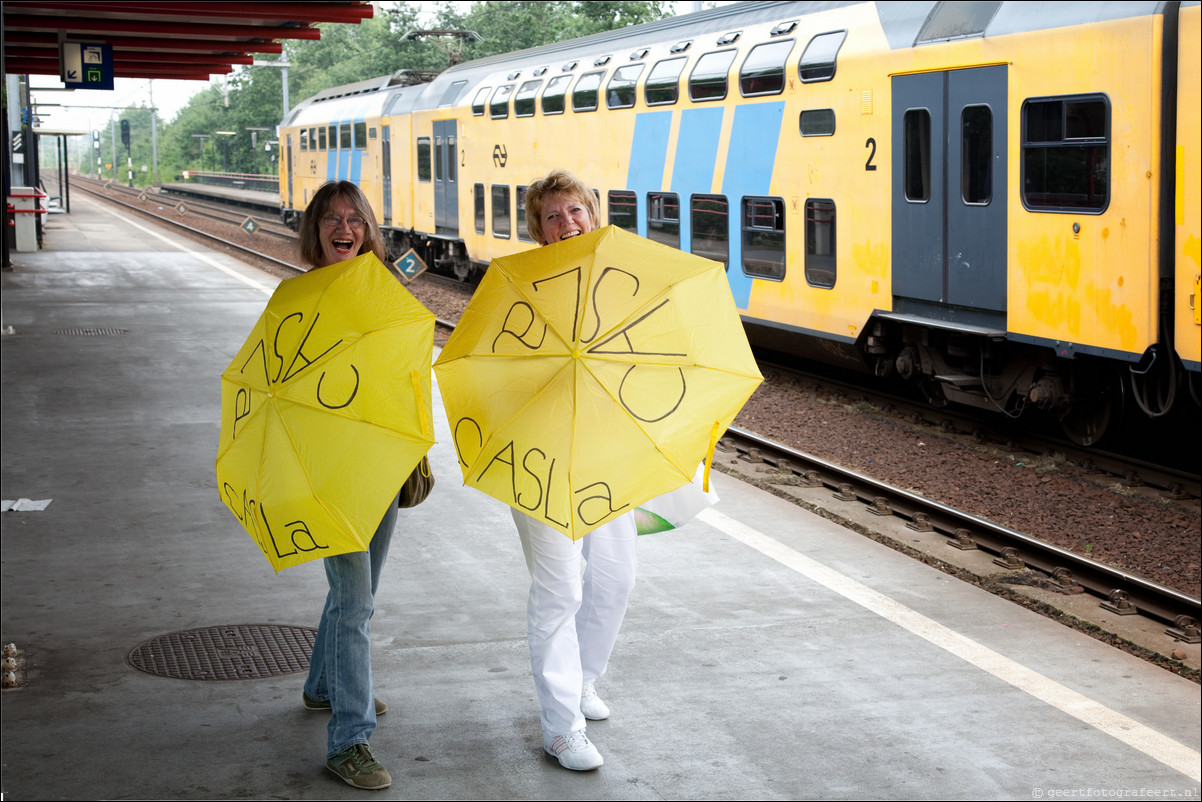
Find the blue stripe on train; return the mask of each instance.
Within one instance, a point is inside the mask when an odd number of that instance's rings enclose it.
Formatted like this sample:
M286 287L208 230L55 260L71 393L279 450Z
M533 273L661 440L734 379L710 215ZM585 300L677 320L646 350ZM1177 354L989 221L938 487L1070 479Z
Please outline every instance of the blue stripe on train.
M672 117L672 111L660 111L637 114L631 148L626 188L635 192L638 234L645 237L647 233L646 214L646 193L660 190L667 156L667 149Z
M751 195L768 195L770 186L784 107L783 101L742 106L735 109L721 192L728 198L731 212L728 231L730 248L728 277L736 303L742 309L747 308L752 282L741 270L741 198ZM691 233L689 209L691 195L711 193L725 107L683 110L677 140L670 189L680 197L680 231L682 250L690 250ZM637 116L629 163L627 189L636 192L639 235L646 236L646 193L661 191L671 123L671 111L641 113Z
M741 199L746 196L769 194L784 109L784 102L772 102L737 107L731 134L721 192L729 199L731 212L730 267L727 273L736 305L741 309L747 309L752 281L742 270L742 206Z

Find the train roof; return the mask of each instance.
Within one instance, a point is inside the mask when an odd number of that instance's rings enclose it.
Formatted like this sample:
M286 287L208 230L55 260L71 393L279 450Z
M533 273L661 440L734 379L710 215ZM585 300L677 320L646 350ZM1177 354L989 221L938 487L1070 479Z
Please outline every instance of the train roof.
M378 114L384 104L392 100L390 111L403 111L395 101L396 96L416 98L420 95L420 87L437 74L404 70L399 70L391 74L323 90L294 107L281 125L285 126L324 121L338 118L334 112L347 108L374 108L374 113ZM386 94L386 90L397 90ZM406 88L414 91L405 92Z
M388 113L404 112L413 107L427 108L453 106L492 74L520 66L537 65L560 69L563 63L581 59L586 67L592 59L608 54L619 60L627 59L627 51L735 31L767 23L785 23L812 15L866 4L861 0L811 0L803 2L742 2L514 52L492 56L456 65L435 76L424 73L418 95L411 92L387 105ZM893 0L872 2L891 49L918 47L952 40L1003 35L1162 13L1168 4L1162 0L1094 2L1090 0L1071 0L1064 2L985 1ZM335 118L332 102L372 93L379 99L400 83L399 73L324 90L296 107L283 124L290 125ZM353 102L347 106L360 109L376 103ZM1188 0L1182 5L1196 5L1200 0ZM307 111L315 105L322 105L321 111Z
M731 32L766 23L785 23L823 12L864 5L859 1L814 0L807 2L741 2L648 23L471 61L447 69L429 84L419 106L448 106L448 85L463 81L460 91L450 93L453 103L494 73L532 64L560 69L561 63L579 59L584 67L593 59L611 53L616 60L626 60L629 50ZM1061 2L941 2L934 0L897 0L873 3L891 48L898 49L922 46L950 40L1003 35L1161 13L1168 4L1160 0L1137 2L1092 2L1088 0Z

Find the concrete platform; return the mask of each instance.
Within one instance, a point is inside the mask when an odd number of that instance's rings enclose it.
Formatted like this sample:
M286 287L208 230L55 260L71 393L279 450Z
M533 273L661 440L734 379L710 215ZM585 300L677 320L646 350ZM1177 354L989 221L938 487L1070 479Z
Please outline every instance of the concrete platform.
M401 516L373 618L375 693L391 705L371 743L395 779L379 799L1023 799L1137 796L1198 799L1202 726L1199 686L914 561L726 475L715 476L722 503L679 531L640 538L640 579L608 674L597 686L615 713L588 729L607 761L596 773L568 773L543 754L524 634L527 576L509 513L502 504L461 485L442 414L431 459L439 483L428 502ZM24 652L23 685L2 692L2 788L8 798L336 799L365 797L324 771L325 718L300 706L301 674L228 681L177 680L139 672L126 659L146 639L181 630L230 624L316 625L327 583L318 563L275 574L218 498L214 477L222 373L260 312L275 280L238 262L81 198L49 221L44 252L14 255L14 270L2 275L2 498L53 499L45 510L0 513L3 583L0 640Z

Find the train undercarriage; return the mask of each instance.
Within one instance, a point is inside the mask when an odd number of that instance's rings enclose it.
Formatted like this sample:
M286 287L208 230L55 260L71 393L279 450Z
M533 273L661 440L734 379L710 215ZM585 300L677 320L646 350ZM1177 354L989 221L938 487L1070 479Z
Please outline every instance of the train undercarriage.
M1081 446L1095 446L1117 432L1127 414L1140 414L1151 419L1167 416L1178 404L1190 403L1199 408L1199 374L1186 372L1170 348L1155 344L1136 364L1085 354L1061 357L1053 349L997 337L979 336L958 331L909 325L891 325L878 320L860 347L876 376L899 379L917 389L935 408L957 403L1016 417L1031 410L1055 416L1066 437Z

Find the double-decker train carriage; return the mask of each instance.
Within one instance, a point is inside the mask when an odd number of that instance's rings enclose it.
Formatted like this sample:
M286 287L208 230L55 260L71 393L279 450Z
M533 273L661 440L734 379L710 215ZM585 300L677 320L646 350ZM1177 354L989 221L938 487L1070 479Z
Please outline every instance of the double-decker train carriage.
M389 78L328 91L303 103L281 126L283 216L294 220L321 181L349 177L369 193L396 255L412 245L437 270L467 279L495 257L532 247L521 208L525 187L552 168L570 169L599 193L603 222L724 263L750 337L756 345L901 378L919 387L934 404L963 403L1015 415L1032 408L1053 412L1078 443L1093 444L1118 422L1124 405L1156 418L1183 406L1197 415L1199 381L1199 2L748 2L454 66L421 86L401 86Z

